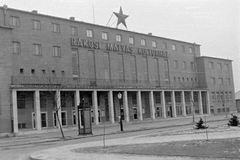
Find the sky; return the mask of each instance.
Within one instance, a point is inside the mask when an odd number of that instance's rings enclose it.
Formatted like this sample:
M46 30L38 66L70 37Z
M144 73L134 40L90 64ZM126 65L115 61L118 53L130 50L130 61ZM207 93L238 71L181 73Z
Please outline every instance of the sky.
M64 18L75 17L75 20L98 24L103 26L116 27L117 19L113 12L119 12L121 5L123 14L130 16L126 19L127 30L143 33L151 33L156 36L179 40L194 43L194 42L201 45L201 55L228 59L232 60L234 78L235 92L240 91L240 0L0 0L1 7L5 4L10 8L18 9L28 11L37 10L39 14L44 14ZM119 25L119 29L125 29L124 25Z

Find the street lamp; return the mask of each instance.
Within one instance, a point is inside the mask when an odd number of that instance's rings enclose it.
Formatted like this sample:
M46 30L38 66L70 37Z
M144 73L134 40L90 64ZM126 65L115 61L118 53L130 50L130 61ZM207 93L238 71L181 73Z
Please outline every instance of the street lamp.
M117 96L118 96L119 102L120 115L119 117L120 123L119 121L120 124L120 128L122 132L123 130L123 126L121 114L121 110L120 99L122 98L122 94L119 92Z

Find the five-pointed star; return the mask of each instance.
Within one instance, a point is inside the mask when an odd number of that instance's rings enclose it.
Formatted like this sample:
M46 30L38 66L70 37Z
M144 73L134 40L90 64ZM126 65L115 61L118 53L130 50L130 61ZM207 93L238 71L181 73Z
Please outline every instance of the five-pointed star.
M124 15L122 11L122 10L121 6L120 9L119 13L113 12L117 17L118 18L117 27L121 22L127 29L127 26L125 20L128 16L129 15Z

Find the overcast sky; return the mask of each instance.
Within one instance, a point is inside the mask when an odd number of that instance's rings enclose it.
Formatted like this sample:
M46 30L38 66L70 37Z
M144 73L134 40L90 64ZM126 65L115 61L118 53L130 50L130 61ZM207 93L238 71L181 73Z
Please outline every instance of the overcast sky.
M130 16L125 20L129 31L134 31L142 33L151 33L157 36L175 39L193 43L194 42L201 45L201 55L208 56L230 59L233 60L233 66L235 89L236 93L240 88L240 0L0 0L0 4L2 7L5 3L9 8L13 8L27 11L38 10L38 13L50 15L64 18L75 17L76 20L85 22L94 23L105 26L108 24L111 27L116 27L117 18L113 15L112 17L113 12L119 12L120 6L122 6L123 13ZM124 26L120 25L119 28L124 29Z

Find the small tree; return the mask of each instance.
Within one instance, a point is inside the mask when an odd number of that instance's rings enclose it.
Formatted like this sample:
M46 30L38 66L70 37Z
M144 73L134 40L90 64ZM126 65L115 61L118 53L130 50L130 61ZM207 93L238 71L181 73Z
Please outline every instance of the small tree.
M228 125L229 126L238 126L239 125L239 121L237 116L232 114L231 113L232 117L233 118L230 118Z
M204 123L202 119L201 117L199 121L196 125L196 128L193 129L206 129L210 126L208 126L203 125Z

